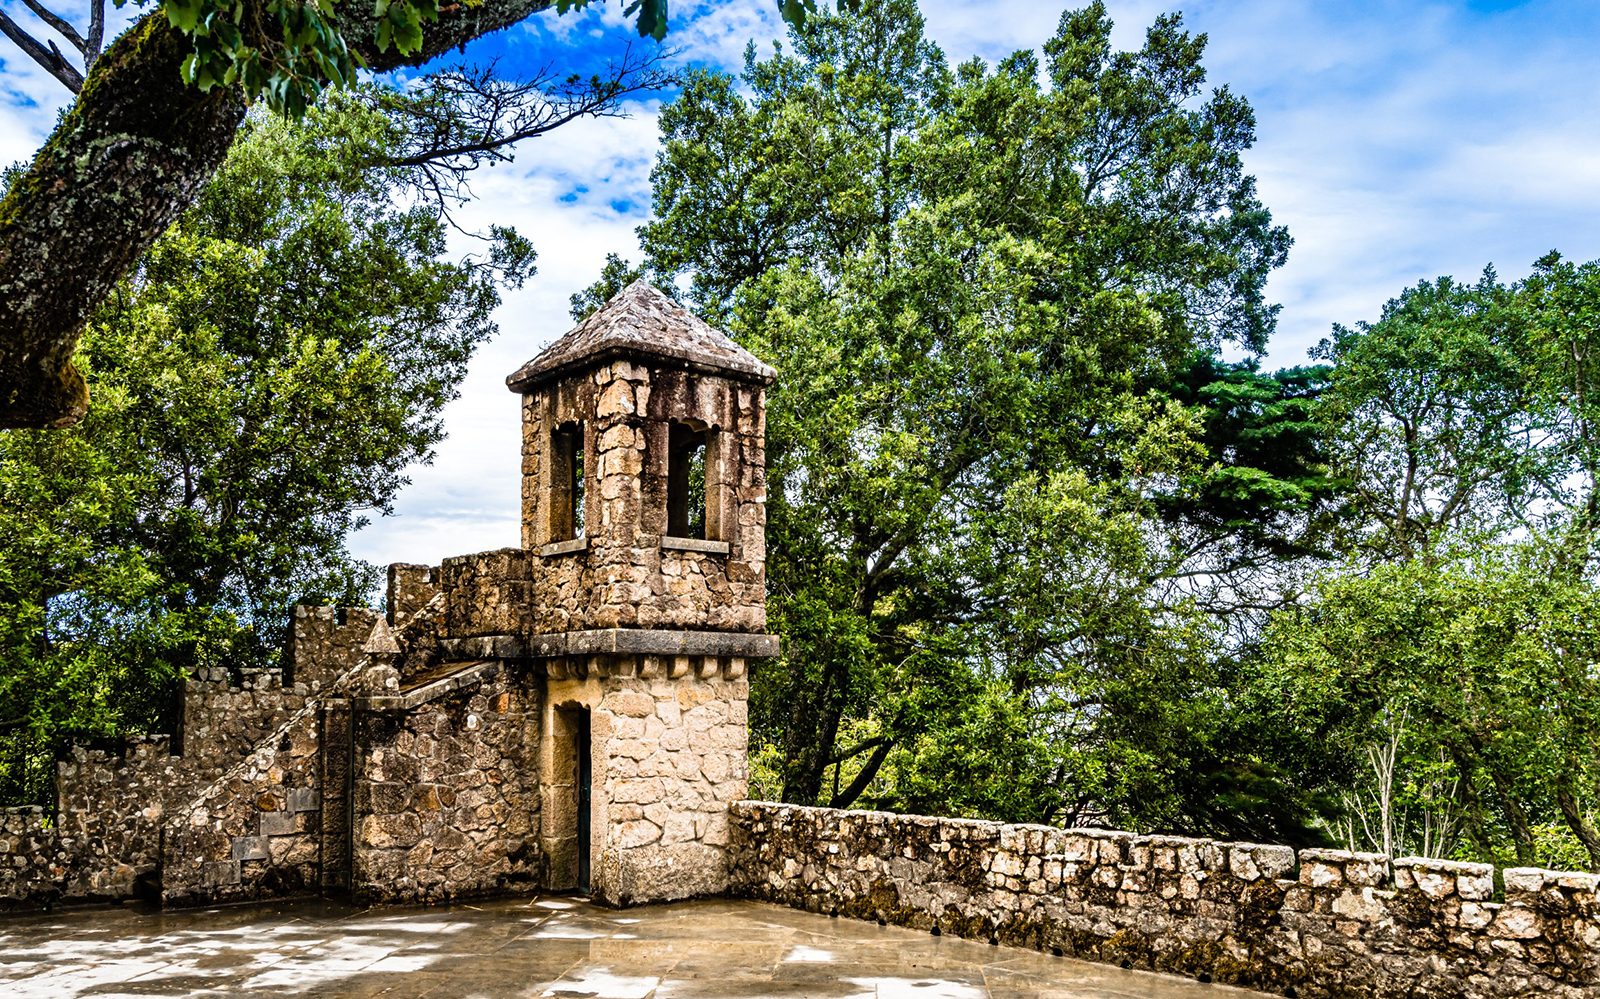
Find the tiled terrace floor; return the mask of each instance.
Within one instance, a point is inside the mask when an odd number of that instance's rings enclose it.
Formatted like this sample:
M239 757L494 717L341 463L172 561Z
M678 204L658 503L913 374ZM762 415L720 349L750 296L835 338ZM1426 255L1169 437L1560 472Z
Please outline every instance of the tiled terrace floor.
M161 912L120 908L0 918L0 995L66 999L73 997L285 996L459 999L514 997L561 999L754 999L1212 999L1252 999L1256 993L846 919L836 919L755 903L713 900L613 911L577 899L547 898L433 908L347 909L325 903Z

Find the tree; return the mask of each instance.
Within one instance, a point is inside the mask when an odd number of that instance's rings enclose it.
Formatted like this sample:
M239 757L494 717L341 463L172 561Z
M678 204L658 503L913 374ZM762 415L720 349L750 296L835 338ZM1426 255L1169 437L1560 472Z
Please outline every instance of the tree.
M1550 549L1526 542L1434 552L1434 559L1385 562L1364 573L1335 573L1320 582L1314 602L1276 617L1268 641L1269 663L1286 709L1327 738L1359 751L1371 746L1400 758L1376 761L1381 769L1399 770L1376 802L1388 822L1373 831L1370 845L1405 851L1455 847L1467 856L1498 863L1555 865L1572 862L1563 840L1577 843L1590 869L1600 871L1600 837L1590 812L1600 793L1600 682L1592 623L1600 607L1600 592L1586 582L1549 574ZM1461 827L1466 842L1424 838L1424 823L1443 816ZM1372 739L1374 725L1385 737Z
M742 80L698 72L661 116L665 145L653 173L656 219L640 229L652 272L689 275L697 305L781 371L768 408L769 618L787 649L751 692L754 736L780 744L787 800L886 805L1001 817L1193 827L1209 821L1172 775L1178 758L1208 756L1216 773L1263 770L1229 744L1218 699L1220 639L1207 612L1165 585L1179 573L1160 503L1207 474L1206 418L1168 394L1195 349L1228 341L1259 348L1275 322L1261 289L1290 242L1259 202L1238 157L1254 138L1250 108L1224 88L1204 94L1203 38L1186 33L1177 17L1158 18L1139 52L1113 53L1103 6L1067 13L1044 52L949 67L909 0L880 0L853 14L815 18L792 32L793 54L748 55Z
M635 267L614 253L608 253L599 278L594 284L580 292L570 295L570 312L575 322L580 323L627 286L645 277L645 267Z
M354 84L358 66L377 73L417 65L548 8L551 0L501 0L441 4L436 0L382 0L373 8L351 3L305 4L290 0L225 3L220 0L162 0L160 9L141 18L102 53L84 39L82 84L56 47L38 42L7 19L0 29L79 95L47 141L0 202L0 427L65 427L80 419L88 406L86 385L70 359L90 313L188 204L222 162L253 99L296 115L304 112L325 88ZM666 26L665 0L633 0L640 32L660 37ZM72 43L71 25L31 0L29 6ZM800 20L815 0L790 0L783 5L784 17ZM91 0L92 22L103 25L103 0ZM603 93L616 83L597 76L593 82ZM585 4L563 0L561 9Z
M1267 634L1262 682L1296 698L1296 723L1305 736L1341 746L1367 773L1346 791L1345 834L1352 844L1393 850L1445 851L1499 862L1600 865L1595 817L1600 797L1593 647L1595 510L1600 509L1592 405L1596 389L1591 340L1600 311L1595 265L1573 265L1550 253L1522 283L1501 283L1491 268L1470 286L1444 278L1407 288L1370 324L1337 327L1316 352L1335 366L1319 404L1333 472L1353 486L1347 507L1344 565L1317 581L1304 605L1278 614Z
M370 166L375 155L403 148L397 120L366 94L333 95L298 124L260 114L252 116L227 161L196 202L99 306L86 330L80 357L102 403L80 425L66 432L19 431L0 438L0 632L0 718L35 757L61 737L163 729L171 681L200 666L259 667L275 662L285 612L293 601L363 603L376 571L351 557L345 543L371 512L388 510L411 462L427 461L444 433L439 412L455 393L474 348L493 335L498 281L518 282L532 271L533 249L511 230L498 230L483 259L445 259L446 224L433 204L396 202L412 168Z
M1537 466L1544 471L1536 496L1548 503L1554 520L1568 537L1561 565L1574 575L1593 571L1600 535L1600 260L1578 265L1553 252L1536 261L1532 275L1515 287L1516 346L1539 433L1537 441L1546 457Z
M1200 414L1203 425L1199 438L1208 459L1155 494L1155 506L1171 537L1165 567L1154 574L1175 596L1188 596L1232 633L1237 644L1248 645L1260 632L1268 613L1295 601L1308 573L1335 557L1336 533L1349 517L1348 486L1331 468L1323 401L1334 372L1326 364L1262 372L1258 361L1223 362L1214 352L1201 351L1166 384L1150 385Z
M1561 462L1548 444L1544 420L1537 414L1517 343L1521 323L1510 306L1511 290L1500 284L1491 269L1474 285L1461 285L1448 278L1418 284L1385 305L1378 323L1340 326L1313 353L1335 367L1320 410L1338 466L1351 482L1360 511L1358 542L1376 558L1416 558L1460 532L1497 534L1519 520L1531 503L1548 494Z

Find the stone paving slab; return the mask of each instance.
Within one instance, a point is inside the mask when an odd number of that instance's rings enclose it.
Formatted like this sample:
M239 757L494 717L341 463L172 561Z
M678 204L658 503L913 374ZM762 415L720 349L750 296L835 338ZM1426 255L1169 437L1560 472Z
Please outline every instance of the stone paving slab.
M576 898L550 897L445 907L362 910L323 901L203 910L144 911L128 907L0 918L0 997L129 999L155 997L339 997L345 999L866 999L1262 999L1259 993L1156 974L1128 971L1016 949L741 901L707 900L613 911Z

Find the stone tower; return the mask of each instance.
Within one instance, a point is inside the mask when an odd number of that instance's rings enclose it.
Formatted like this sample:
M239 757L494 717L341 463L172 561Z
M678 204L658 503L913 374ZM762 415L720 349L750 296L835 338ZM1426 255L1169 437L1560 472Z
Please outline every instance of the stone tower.
M285 666L237 680L218 668L185 682L181 739L134 743L113 754L79 749L58 773L59 822L48 828L42 814L7 820L28 844L0 881L0 900L128 897L145 884L169 904L197 904L310 894L352 895L364 901L445 901L480 895L579 890L616 905L719 893L728 885L729 803L747 796L747 671L752 660L778 653L777 637L764 633L764 392L775 372L648 284L635 283L509 378L524 400L522 545L445 559L440 566L391 565L385 616L370 608L294 608Z
M651 285L637 281L507 379L509 388L523 397L523 551L530 557L523 655L542 664L546 679L540 752L543 841L550 887L588 887L599 897L619 902L693 895L721 889L728 802L746 796L747 662L777 652L777 637L765 634L764 390L776 372Z

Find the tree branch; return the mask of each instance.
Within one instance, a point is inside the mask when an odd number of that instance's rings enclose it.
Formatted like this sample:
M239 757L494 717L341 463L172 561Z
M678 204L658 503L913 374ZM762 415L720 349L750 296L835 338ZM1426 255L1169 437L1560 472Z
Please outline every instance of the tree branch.
M378 96L379 107L394 116L404 132L399 154L380 159L373 165L413 171L404 180L438 203L447 215L450 204L467 200L466 175L486 163L511 159L508 148L521 140L536 137L578 119L620 115L619 103L629 95L662 89L675 83L677 78L660 67L670 53L653 46L642 56L629 47L620 58L586 81L571 77L560 81L548 66L528 79L509 79L497 75L495 65L453 68L430 76L421 92L411 92L402 102L386 91Z
M91 17L88 35L85 40L83 51L85 66L86 75L100 53L104 39L105 17L105 0L91 0Z
M55 73L80 95L28 168L0 202L0 427L62 428L74 424L88 409L88 387L70 359L91 311L186 207L220 164L231 145L245 110L238 90L217 87L206 93L183 83L178 68L193 49L193 39L172 27L160 11L142 17L97 59L85 83ZM551 0L487 0L445 11L425 33L421 50L409 55L375 49L371 7L347 3L336 7L340 30L374 73L418 64L547 8ZM32 40L5 17L0 28L26 50Z
M876 776L894 744L892 740L885 739L877 748L855 777L852 783L830 801L829 807L838 809L847 808L857 800Z
M828 765L838 764L852 758L889 740L889 736L881 735L863 741L850 748L836 753L827 760Z
M38 64L74 93L80 93L84 83L84 76L64 58L53 43L47 46L36 40L13 21L4 11L0 8L0 31Z
M50 11L36 0L22 0L25 6L39 18L70 42L81 54L85 53L86 44L84 40L69 22Z

